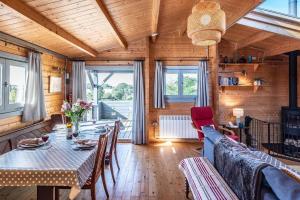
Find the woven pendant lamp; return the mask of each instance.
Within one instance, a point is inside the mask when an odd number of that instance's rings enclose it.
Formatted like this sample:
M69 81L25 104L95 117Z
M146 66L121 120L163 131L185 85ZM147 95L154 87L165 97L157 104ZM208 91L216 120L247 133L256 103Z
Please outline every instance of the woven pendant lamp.
M208 46L216 44L220 42L222 36L225 32L226 26L226 21L225 12L221 8L219 3L215 1L211 1L207 0L208 1L201 0L198 4L193 7L192 12L188 19L187 32L188 37L191 39L193 44L199 46Z

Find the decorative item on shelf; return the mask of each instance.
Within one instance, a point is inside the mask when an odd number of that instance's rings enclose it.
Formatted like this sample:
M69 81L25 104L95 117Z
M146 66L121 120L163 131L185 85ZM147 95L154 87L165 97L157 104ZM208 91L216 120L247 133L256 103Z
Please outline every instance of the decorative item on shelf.
M72 125L73 131L73 136L76 137L78 136L79 132L79 123L82 119L86 112L91 109L92 105L93 104L82 100L77 100L77 102L71 105L66 101L65 100L63 104L61 110L65 115L66 116L70 118Z
M250 54L248 57L248 63L252 63L253 62L252 57Z
M263 79L259 78L255 78L253 84L255 86L259 86L263 85L264 81Z
M214 45L220 42L222 35L224 35L226 28L226 19L225 12L221 8L220 4L215 1L207 1L201 0L198 4L193 7L192 12L188 19L187 30L187 34L190 39L192 39L192 44L200 46L207 46Z
M238 63L239 57L238 52L235 52L233 56L233 62L231 63Z
M237 77L225 77L219 76L219 86L235 86L239 84L239 78Z
M233 108L233 116L237 117L236 118L236 125L239 126L240 126L241 122L240 118L244 116L244 109L242 108Z
M239 63L247 63L247 62L246 58L242 55L239 59Z
M259 62L258 61L256 56L252 56L252 61L255 63Z
M226 56L225 56L223 61L224 63L228 63L229 61L228 57Z
M242 75L246 77L247 75L247 71L245 70L243 70L241 71Z

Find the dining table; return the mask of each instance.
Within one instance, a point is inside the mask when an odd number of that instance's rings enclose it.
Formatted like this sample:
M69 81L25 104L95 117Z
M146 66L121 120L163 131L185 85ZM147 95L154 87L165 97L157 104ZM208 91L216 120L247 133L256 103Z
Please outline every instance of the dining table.
M69 198L74 199L79 194L82 187L90 176L93 170L97 147L89 149L79 149L75 140L82 139L98 140L100 135L106 132L104 127L94 122L95 123L89 122L80 124L80 132L77 138L67 139L67 129L65 125L56 125L50 133L48 133L49 139L45 145L35 148L17 148L0 156L0 186L15 186L19 187L28 186L37 186L37 200L54 200L54 190L55 186L66 186L70 187Z

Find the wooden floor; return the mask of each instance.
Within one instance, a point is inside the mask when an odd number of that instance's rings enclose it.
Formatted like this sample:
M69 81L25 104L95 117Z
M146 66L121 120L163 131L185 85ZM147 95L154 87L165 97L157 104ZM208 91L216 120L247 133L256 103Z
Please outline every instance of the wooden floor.
M185 199L184 186L184 179L178 168L179 161L186 157L197 156L194 149L198 147L198 144L182 143L161 143L157 144L152 144L145 146L138 146L130 144L118 144L118 152L121 169L117 174L117 182L114 186L113 184L109 169L106 170L106 177L110 195L110 199L123 200L153 199L166 200L180 200ZM34 187L14 188L13 187L0 189L0 200L32 200L36 199L36 190ZM98 181L98 190L97 199L106 199L101 180ZM90 191L82 191L77 200L86 200L90 199ZM67 199L68 190L66 190L61 192L61 199Z

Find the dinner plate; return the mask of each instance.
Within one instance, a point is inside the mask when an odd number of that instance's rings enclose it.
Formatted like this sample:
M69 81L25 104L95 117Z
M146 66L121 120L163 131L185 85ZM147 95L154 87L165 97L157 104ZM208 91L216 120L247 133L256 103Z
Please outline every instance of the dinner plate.
M42 146L48 143L50 141L42 142L44 141L41 142L37 144L19 144L18 146L22 148L34 148Z

